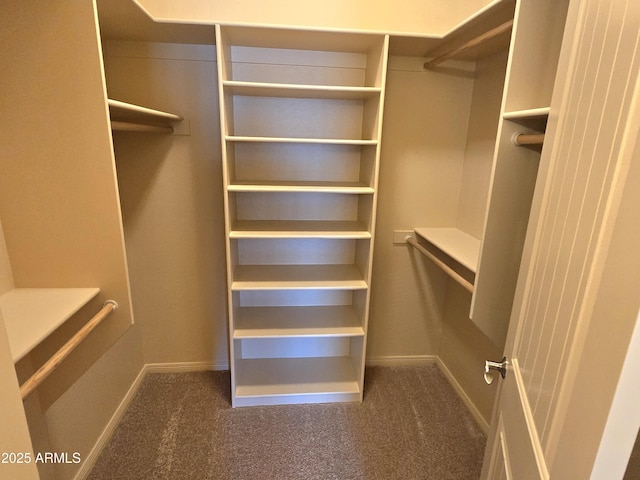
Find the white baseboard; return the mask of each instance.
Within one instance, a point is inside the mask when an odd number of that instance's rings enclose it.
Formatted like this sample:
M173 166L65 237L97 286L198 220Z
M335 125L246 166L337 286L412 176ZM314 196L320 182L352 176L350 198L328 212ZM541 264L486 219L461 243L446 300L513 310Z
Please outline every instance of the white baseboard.
M410 356L388 356L366 357L366 366L386 366L409 365L424 365L438 363L438 357L434 355L414 355Z
M225 362L223 363L195 362L175 362L173 363L159 363L145 364L144 369L145 373L164 373L193 372L219 370L229 370L229 364Z
M437 364L449 382L475 419L479 426L485 434L488 434L490 426L487 421L476 407L470 398L462 387L457 381L453 375L443 362L437 357Z
M102 451L111 437L114 431L132 400L137 392L146 374L144 365L143 366L114 413L89 454L84 458L80 468L74 478L74 480L84 480L90 473Z

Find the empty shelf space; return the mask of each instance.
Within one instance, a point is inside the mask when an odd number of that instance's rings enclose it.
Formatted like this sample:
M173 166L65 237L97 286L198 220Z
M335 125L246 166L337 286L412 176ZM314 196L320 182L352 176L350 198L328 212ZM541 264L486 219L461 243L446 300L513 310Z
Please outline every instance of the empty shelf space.
M235 221L229 234L230 238L333 238L366 239L371 238L371 234L363 224L355 221L278 221L261 220L248 221Z
M11 290L0 297L0 308L4 320L11 351L14 363L19 361L91 300L101 291L97 288L69 288L57 289L53 288L37 289L26 288Z
M367 185L357 182L339 182L317 181L298 181L294 182L278 181L259 182L251 181L235 181L227 187L229 191L246 192L319 192L342 193L365 194L370 194L374 193L374 189Z
M536 119L543 119L548 117L550 111L550 107L542 107L540 108L526 109L522 110L510 111L504 112L503 117L504 119L513 120Z
M224 81L223 86L226 91L235 95L290 98L308 98L323 99L352 100L363 99L376 96L380 94L382 88L376 87L333 86L323 85L311 85L272 83L260 82L229 81Z
M314 403L340 401L360 401L360 390L352 359L348 357L315 357L311 358L285 358L245 359L237 361L237 370L235 394L237 406L281 403Z
M370 139L350 139L328 138L309 138L287 137L271 137L249 136L242 136L226 135L224 141L231 142L269 143L286 143L309 144L321 144L344 145L377 145L378 141Z
M424 228L416 228L415 233L444 252L446 254L474 273L476 272L478 261L480 245L481 241L455 228Z
M366 289L368 286L359 269L354 265L239 265L235 267L231 290L261 290L284 289Z
M234 335L234 339L247 338L287 337L302 336L364 336L364 331L354 307L350 306L288 306L284 307L240 307L236 313Z

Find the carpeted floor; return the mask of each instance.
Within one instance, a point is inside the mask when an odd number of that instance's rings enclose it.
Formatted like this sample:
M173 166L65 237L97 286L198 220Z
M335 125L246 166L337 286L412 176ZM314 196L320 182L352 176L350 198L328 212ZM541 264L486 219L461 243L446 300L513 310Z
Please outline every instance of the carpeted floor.
M486 438L436 365L415 367L368 367L365 382L365 398L363 404L331 404L230 408L229 372L150 374L145 377L139 390L89 476L89 480L184 480L188 479L261 480L417 480L478 479Z

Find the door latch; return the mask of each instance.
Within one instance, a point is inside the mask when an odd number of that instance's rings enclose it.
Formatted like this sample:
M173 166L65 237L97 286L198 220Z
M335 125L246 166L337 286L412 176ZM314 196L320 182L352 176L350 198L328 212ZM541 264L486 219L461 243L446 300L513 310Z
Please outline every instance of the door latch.
M484 379L487 384L492 384L494 380L494 376L491 370L497 370L504 380L505 377L508 363L506 357L503 357L502 362L489 361L488 359L485 363L484 374Z

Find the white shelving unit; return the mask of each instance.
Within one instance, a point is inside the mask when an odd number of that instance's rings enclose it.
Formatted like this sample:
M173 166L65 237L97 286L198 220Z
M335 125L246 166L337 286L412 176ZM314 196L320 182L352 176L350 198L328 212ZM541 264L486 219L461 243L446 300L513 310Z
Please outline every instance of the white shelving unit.
M234 406L362 400L370 281L388 40L388 36L251 27L218 26L217 35L226 218L228 291L232 401Z
M23 288L9 291L0 297L0 309L5 322L5 326L14 363L18 362L65 322L101 292L99 288Z

